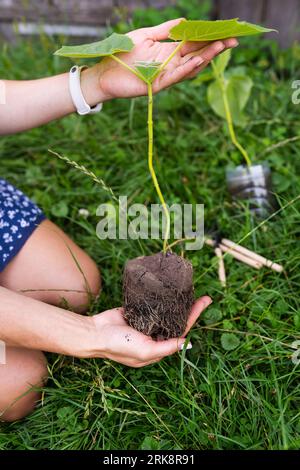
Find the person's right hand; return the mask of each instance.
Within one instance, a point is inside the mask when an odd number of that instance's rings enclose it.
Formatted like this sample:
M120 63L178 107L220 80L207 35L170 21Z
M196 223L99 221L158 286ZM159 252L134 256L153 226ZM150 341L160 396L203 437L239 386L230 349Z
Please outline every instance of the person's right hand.
M128 98L147 95L147 85L130 71L110 57L106 57L97 64L83 71L81 75L81 87L86 100L90 105L116 98ZM226 50L237 46L238 42L234 37L222 40L202 42L187 42L174 56L165 68L153 82L153 92L156 93L185 79L193 78L200 72L220 53ZM142 28L127 33L135 45L131 52L117 55L132 69L138 61L159 62L163 63L175 50L179 43L175 41L167 42L170 29L182 21L182 17L153 27Z
M142 367L157 362L166 356L173 354L180 350L185 341L185 337L200 315L212 302L209 296L204 296L196 301L193 305L188 320L187 327L182 337L160 341L156 341L149 337L139 332L128 325L124 318L122 308L115 308L96 315L89 318L93 323L93 341L94 357L100 357L110 359L131 367Z

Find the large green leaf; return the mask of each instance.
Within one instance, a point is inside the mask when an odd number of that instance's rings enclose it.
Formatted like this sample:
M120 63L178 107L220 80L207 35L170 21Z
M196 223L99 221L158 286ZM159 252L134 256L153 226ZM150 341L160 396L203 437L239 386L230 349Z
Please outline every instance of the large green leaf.
M170 30L169 37L174 40L199 41L206 41L223 39L231 37L253 35L277 30L265 28L261 26L243 21L239 22L237 17L236 19L211 21L201 20L183 20L177 25Z
M117 53L124 52L129 52L133 49L134 45L133 41L127 36L122 34L113 33L112 35L105 39L101 41L80 45L70 46L64 46L53 54L67 57L80 58L88 58L110 56Z
M252 79L246 76L232 75L230 77L225 79L225 89L232 118L234 124L241 126L245 125L245 117L242 111L245 107L250 95L253 84ZM218 80L216 80L209 84L207 91L207 99L214 112L219 116L225 119L226 117L221 85Z

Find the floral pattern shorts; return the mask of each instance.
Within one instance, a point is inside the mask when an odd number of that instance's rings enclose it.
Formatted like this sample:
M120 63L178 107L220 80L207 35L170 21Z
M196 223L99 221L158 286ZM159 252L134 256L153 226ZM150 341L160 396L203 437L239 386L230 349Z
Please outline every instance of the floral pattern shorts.
M19 190L5 180L0 178L0 273L12 259L20 250L38 225L46 218L42 211L25 195Z

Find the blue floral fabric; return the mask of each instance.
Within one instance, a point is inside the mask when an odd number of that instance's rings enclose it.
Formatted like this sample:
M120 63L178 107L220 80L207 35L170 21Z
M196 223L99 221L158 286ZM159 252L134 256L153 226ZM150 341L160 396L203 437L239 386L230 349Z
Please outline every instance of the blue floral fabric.
M20 250L37 226L46 218L42 211L25 195L19 190L5 180L0 178L0 273L5 267Z

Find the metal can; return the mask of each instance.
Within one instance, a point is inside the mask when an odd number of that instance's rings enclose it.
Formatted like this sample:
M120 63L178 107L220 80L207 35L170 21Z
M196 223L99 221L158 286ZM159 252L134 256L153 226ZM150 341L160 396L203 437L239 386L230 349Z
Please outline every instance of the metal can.
M273 212L276 208L276 202L272 190L271 170L267 163L263 163L249 166L241 165L234 168L228 168L226 172L227 187L234 200L243 200L248 201L250 211L256 215L264 217Z

